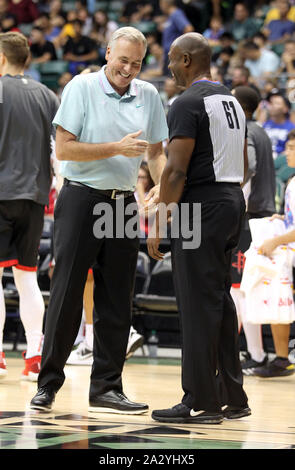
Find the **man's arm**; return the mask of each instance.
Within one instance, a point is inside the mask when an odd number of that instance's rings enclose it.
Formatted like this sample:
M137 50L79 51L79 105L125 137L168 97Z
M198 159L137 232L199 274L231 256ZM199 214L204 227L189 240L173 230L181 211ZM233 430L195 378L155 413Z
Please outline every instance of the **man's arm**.
M148 164L150 173L155 185L159 184L167 159L164 153L162 142L154 144L149 144L147 150Z
M173 139L169 145L168 154L168 159L161 178L160 187L160 194L159 203L163 203L167 206L171 203L178 203L182 195L183 191L188 167L195 144L195 139L184 137L178 137ZM162 237L161 234L163 228L161 224L166 224L168 220L162 220L161 214L157 212L152 234L148 239L147 243L149 254L152 257L157 260L163 259L163 254L158 249ZM168 212L167 214L168 218L170 215Z
M60 126L58 126L56 134L56 155L58 160L74 161L77 162L82 161L86 162L100 160L112 157L118 155L123 155L127 157L138 157L144 153L148 144L146 141L137 139L141 132L141 130L126 136L118 142L100 143L85 143L77 141L77 137Z

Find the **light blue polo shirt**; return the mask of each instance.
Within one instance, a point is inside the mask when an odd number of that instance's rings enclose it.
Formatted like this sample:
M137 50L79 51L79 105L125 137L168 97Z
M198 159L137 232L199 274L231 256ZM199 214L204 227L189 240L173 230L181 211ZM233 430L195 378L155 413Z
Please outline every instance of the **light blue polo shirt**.
M73 78L65 88L62 95L61 104L53 121L53 125L59 125L76 136L78 141L86 143L103 143L119 141L129 133L133 133L141 129L142 131L138 138L145 140L152 144L160 142L168 138L168 129L164 109L158 92L152 84L136 79L132 80L128 90L122 97L114 90L108 81L103 67L99 72L79 75ZM109 189L134 190L136 186L139 168L144 155L134 158L129 158L122 155L118 155L106 159L88 162L61 161L60 174L70 180L78 181L96 189Z

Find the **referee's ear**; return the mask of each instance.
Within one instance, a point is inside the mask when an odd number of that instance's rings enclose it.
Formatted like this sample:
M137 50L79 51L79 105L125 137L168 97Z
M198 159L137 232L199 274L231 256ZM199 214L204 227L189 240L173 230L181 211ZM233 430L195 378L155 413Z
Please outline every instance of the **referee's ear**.
M183 57L183 61L185 66L189 66L190 65L192 60L191 56L188 52L184 52Z

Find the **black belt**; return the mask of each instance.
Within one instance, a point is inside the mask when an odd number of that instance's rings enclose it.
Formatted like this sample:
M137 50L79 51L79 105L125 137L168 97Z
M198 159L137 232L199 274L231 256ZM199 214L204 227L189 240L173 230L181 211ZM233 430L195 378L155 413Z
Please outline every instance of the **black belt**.
M69 185L81 187L89 190L92 192L106 196L112 199L126 198L130 197L134 195L134 191L125 191L116 189L112 189L104 190L100 189L92 188L86 185L76 181L71 181L65 178L64 179L64 183L65 185Z

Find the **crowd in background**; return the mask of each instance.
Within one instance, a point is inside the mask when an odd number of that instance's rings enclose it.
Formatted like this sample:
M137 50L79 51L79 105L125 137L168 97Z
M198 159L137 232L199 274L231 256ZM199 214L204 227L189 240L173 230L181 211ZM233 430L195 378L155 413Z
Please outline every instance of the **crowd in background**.
M239 85L250 85L260 94L261 102L254 118L265 127L272 141L277 177L277 210L282 209L284 186L295 171L287 166L284 150L288 132L295 127L295 0L271 0L245 1L229 0L225 2L218 0L134 0L112 1L81 0L77 1L61 0L0 0L0 32L19 31L28 37L32 53L25 72L50 87L61 97L63 89L73 76L90 67L93 72L105 64L105 51L111 35L117 28L126 25L135 26L145 34L148 40L148 49L139 78L150 81L159 89L167 113L170 105L180 92L175 86L168 68L168 52L173 39L186 32L193 31L202 33L208 40L212 48L212 79L223 83L231 89Z
M295 127L295 0L274 0L242 1L230 0L223 2L219 0L140 0L106 1L84 0L75 1L61 0L0 0L0 32L19 31L28 37L31 50L31 58L27 65L27 73L37 80L43 82L61 96L64 87L74 76L89 66L95 71L105 64L105 52L111 34L118 28L125 25L135 26L145 34L148 40L148 49L139 78L150 81L156 85L161 94L166 111L179 92L170 76L167 56L171 43L177 36L190 31L200 32L207 38L212 48L212 79L223 83L231 89L239 85L250 85L260 94L261 101L255 117L260 124L264 126L272 141L277 177L277 209L281 209L283 189L287 181L294 173L293 169L288 168L284 152L288 132Z

